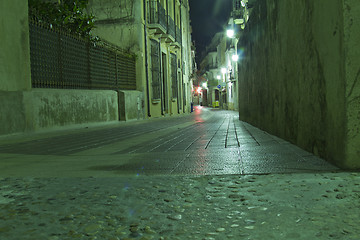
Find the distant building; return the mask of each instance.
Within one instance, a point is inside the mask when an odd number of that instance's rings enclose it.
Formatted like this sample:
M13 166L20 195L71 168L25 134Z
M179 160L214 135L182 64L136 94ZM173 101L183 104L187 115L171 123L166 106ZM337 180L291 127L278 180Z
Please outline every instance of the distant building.
M242 50L238 45L238 41L249 18L250 10L249 5L253 4L254 0L233 0L233 8L231 14L227 23L224 27L225 31L216 33L206 50L207 53L201 62L200 67L202 75L207 82L207 89L205 89L207 96L209 106L232 110L238 110L238 64L240 63L242 56Z

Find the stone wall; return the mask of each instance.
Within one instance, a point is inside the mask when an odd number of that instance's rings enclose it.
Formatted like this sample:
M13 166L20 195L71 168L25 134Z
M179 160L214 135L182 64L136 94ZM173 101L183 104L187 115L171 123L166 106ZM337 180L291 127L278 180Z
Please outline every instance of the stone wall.
M0 101L1 105L0 110L0 135L2 135L19 132L23 132L28 129L27 124L26 118L26 114L24 106L23 92L19 91L0 91Z
M36 130L54 128L66 126L93 123L116 121L119 119L118 112L118 95L116 91L106 90L76 90L54 89L33 89L32 91L24 93L26 114L31 122L31 130Z
M284 138L297 145L345 168L360 168L360 152L354 149L359 145L359 91L359 87L356 78L356 73L359 67L359 54L354 54L352 60L350 54L357 43L354 29L359 29L359 24L355 22L357 10L351 7L356 6L356 1L344 0L304 0L298 1L276 0L257 1L243 36L239 43L239 48L243 47L245 51L239 70L239 110L240 118L258 127ZM351 104L349 102L349 91L353 93ZM353 85L347 81L354 81ZM351 25L348 30L346 25ZM345 15L350 14L351 18Z
M122 121L135 120L144 119L144 111L143 111L145 103L143 99L143 93L139 91L131 91L121 90L118 92L119 96L119 119Z

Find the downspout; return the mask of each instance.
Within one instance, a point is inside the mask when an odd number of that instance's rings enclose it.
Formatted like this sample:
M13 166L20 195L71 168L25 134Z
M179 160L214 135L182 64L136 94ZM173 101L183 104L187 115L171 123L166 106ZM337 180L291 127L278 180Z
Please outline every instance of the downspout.
M146 0L143 0L143 8L144 14L143 12L144 18L144 36L145 54L145 62L146 80L146 85L147 103L147 107L148 117L151 117L150 106L150 98L149 81L148 62L148 55L147 36L147 28L146 9Z
M165 78L164 80L163 66L162 55L161 46L161 42L160 40L158 44L159 54L160 72L160 92L161 110L161 115L165 115L165 109L166 101L164 91L166 91L165 86L164 88L164 84Z
M185 67L183 65L184 62L183 57L184 57L183 54L184 50L183 47L183 43L182 26L182 0L180 0L180 24L181 42L181 61L182 71L183 71ZM184 80L184 72L182 72L181 76L181 80L182 98L182 103L183 107L182 108L184 114L185 112L185 97Z
M180 114L180 110L179 95L180 95L179 88L179 82L182 82L178 80L178 75L180 75L178 69L176 72L176 76L177 92L177 110L178 114ZM176 21L176 7L177 3L176 0L172 0L174 1L174 14L175 30L175 34L176 32L176 26L177 28ZM178 65L177 61L176 63L176 67ZM175 40L176 42L176 38L175 36ZM178 60L177 57L176 60ZM181 61L181 58L180 59Z
M169 13L168 8L169 10L168 0L166 0L166 13L167 17L166 22L167 20L167 26L168 24L168 17ZM167 27L168 29L168 26Z

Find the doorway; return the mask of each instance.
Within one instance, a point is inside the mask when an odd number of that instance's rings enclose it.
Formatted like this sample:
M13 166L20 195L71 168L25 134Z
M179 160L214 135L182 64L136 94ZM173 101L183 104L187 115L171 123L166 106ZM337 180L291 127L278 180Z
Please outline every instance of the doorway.
M207 89L203 89L202 96L202 106L208 106L207 99Z

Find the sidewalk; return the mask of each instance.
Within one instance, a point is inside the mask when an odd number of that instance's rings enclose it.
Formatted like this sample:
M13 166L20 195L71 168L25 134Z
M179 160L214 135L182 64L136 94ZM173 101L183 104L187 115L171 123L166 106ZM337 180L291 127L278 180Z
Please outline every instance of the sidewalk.
M317 157L285 141L269 134L246 123L239 121L236 112L209 109L198 106L193 114L180 117L174 117L106 126L95 128L29 135L23 138L19 136L9 139L0 139L0 157L4 160L0 162L1 176L6 177L30 177L34 176L43 177L115 177L122 175L142 174L149 175L213 175L236 174L257 174L337 171L336 167Z

